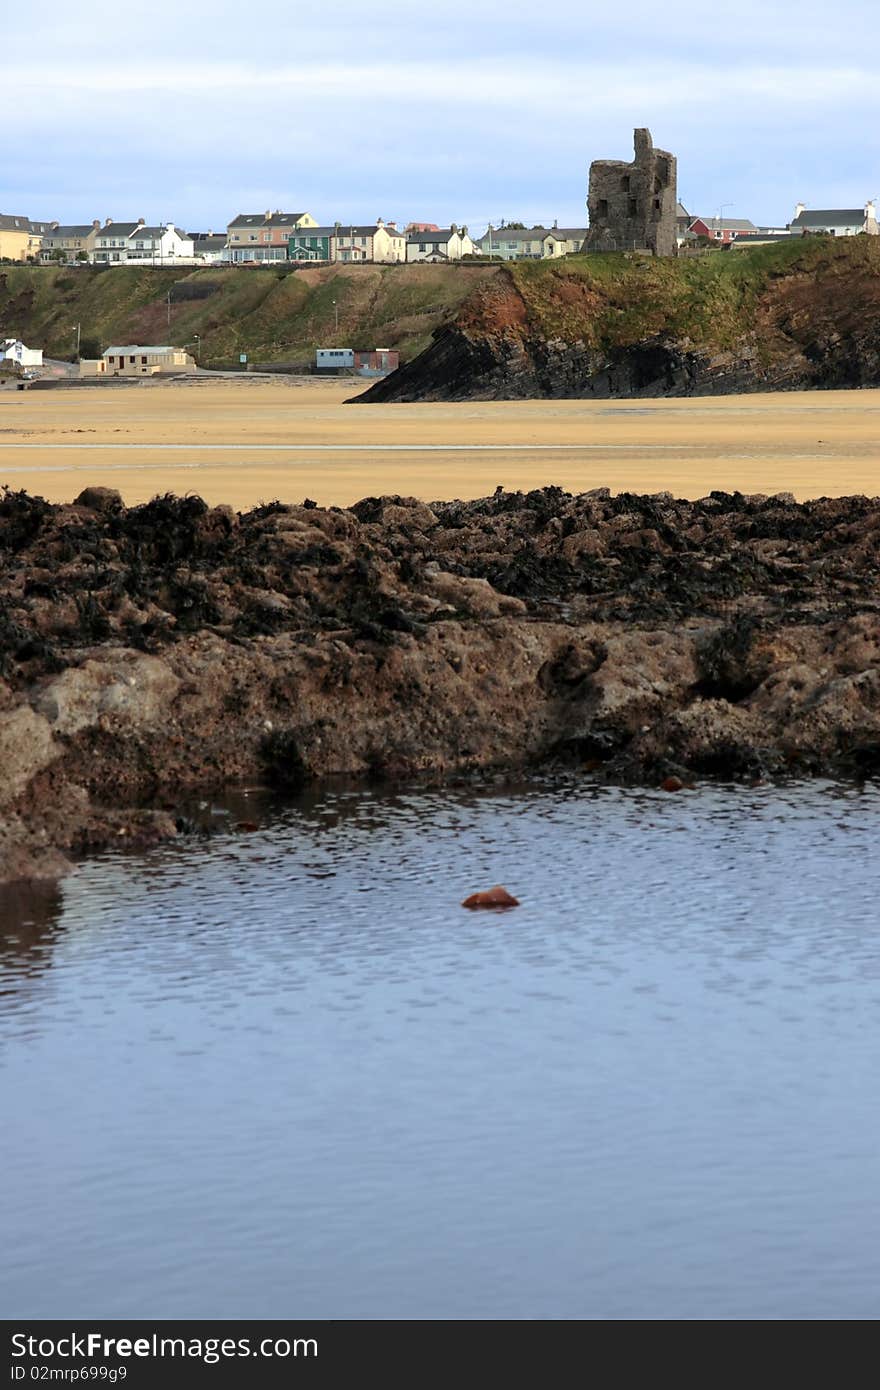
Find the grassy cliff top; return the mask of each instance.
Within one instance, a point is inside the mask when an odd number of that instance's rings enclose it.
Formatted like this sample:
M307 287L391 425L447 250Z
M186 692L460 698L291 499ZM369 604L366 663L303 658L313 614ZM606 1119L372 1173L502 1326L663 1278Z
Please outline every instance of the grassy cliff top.
M608 254L568 257L562 262L514 262L507 269L518 299L517 316L527 333L585 343L588 347L624 347L661 334L705 348L723 351L732 348L757 327L769 298L777 299L783 282L786 294L808 299L812 289L821 301L840 295L857 312L880 293L880 238L864 236L834 240L829 237L799 238L756 247L671 259Z
M498 272L494 266L391 265L339 266L292 271L285 267L176 269L9 266L0 266L0 336L20 336L50 357L71 358L75 349L76 325L80 323L84 357L115 344L134 342L192 345L198 334L203 364L237 364L239 353L246 352L252 361L306 361L317 346L378 346L395 348L407 359L425 348L435 327L453 314L481 280Z

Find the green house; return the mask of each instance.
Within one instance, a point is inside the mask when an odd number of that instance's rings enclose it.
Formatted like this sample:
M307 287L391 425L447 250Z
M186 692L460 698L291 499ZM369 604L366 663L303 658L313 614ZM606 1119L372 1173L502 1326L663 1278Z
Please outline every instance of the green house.
M287 253L288 259L303 261L330 261L332 257L333 239L335 235L335 227L303 227L291 232L288 241Z

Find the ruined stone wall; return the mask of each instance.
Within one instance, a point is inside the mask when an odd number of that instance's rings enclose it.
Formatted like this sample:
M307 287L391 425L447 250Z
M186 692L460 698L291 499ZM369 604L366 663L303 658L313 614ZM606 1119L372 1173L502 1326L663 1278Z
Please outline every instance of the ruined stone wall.
M648 251L657 255L672 255L676 253L676 208L677 204L676 159L669 152L654 148L650 132L645 127L634 130L635 157L633 161L598 160L591 163L588 195L589 229L584 245L584 251Z

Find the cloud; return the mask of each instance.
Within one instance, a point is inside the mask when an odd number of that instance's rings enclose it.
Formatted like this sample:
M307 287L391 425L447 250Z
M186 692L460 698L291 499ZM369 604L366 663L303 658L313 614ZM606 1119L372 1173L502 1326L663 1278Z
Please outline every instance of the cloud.
M576 224L583 220L587 166L593 157L629 157L633 125L649 124L658 143L679 155L680 189L696 208L733 203L738 214L772 221L788 216L797 197L815 205L859 201L880 186L877 128L870 118L874 78L865 55L880 24L862 0L840 0L832 13L814 0L767 5L741 0L736 8L671 14L641 0L631 0L625 16L561 0L550 23L487 0L459 28L429 18L401 24L396 2L376 0L371 24L344 29L278 14L267 31L241 21L240 7L218 0L209 23L185 16L159 28L116 13L112 27L100 23L107 0L97 0L96 22L84 26L61 19L41 40L36 64L33 19L15 14L5 31L0 70L7 107L27 114L27 140L7 142L0 210L72 219L172 216L182 224L222 226L238 209L269 206L306 207L322 220L387 216L478 222L501 215Z

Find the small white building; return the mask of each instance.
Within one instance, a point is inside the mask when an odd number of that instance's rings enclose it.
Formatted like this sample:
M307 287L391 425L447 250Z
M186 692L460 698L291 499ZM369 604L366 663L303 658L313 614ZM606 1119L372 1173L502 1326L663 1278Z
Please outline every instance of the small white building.
M406 244L406 262L435 262L440 263L455 260L474 255L477 249L475 244L469 235L467 225L458 228L453 222L449 228L436 228L420 231L413 231L408 234Z
M14 363L23 368L30 368L43 367L43 353L41 349L28 348L22 341L17 339L0 339L0 363Z
M341 369L350 369L354 367L355 356L353 348L335 348L333 349L317 349L315 363L317 371L337 371Z
M837 236L852 236L864 233L871 235L877 235L879 231L874 202L869 200L862 208L809 210L801 203L797 204L794 217L790 225L792 234L829 234Z

